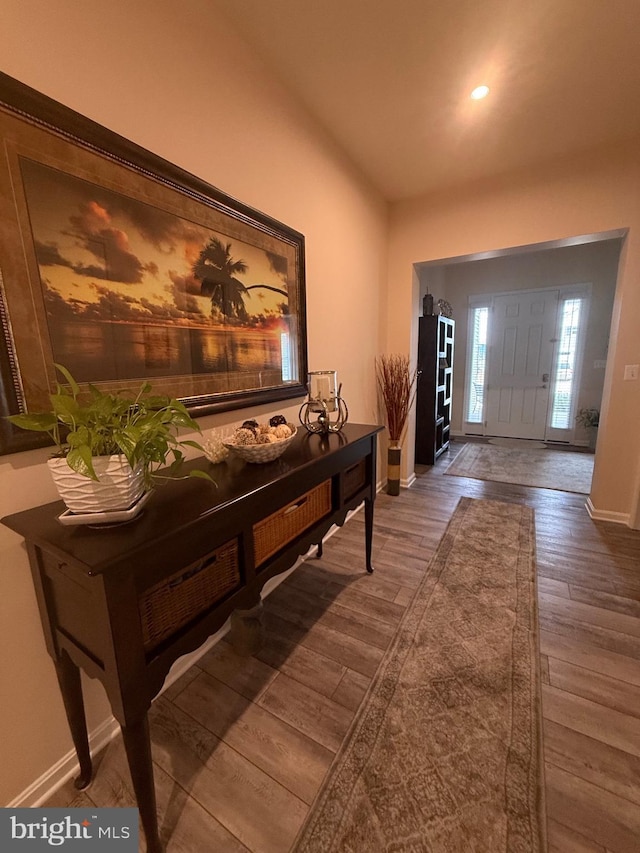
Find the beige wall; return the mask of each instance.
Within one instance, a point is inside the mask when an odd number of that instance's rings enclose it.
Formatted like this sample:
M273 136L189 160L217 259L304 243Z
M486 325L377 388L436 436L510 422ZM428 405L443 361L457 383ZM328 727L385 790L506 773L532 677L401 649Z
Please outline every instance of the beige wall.
M600 406L603 391L606 360L609 348L609 337L621 244L619 239L591 242L586 244L518 253L500 257L422 268L420 276L421 284L428 284L430 292L449 301L456 319L455 364L452 427L454 433L463 431L464 383L467 354L467 326L469 299L480 295L544 288L558 288L574 285L589 284L591 289L585 337L583 365L577 390L577 407ZM583 428L576 427L574 438L587 442L588 437ZM596 366L595 362L603 362L603 367Z
M386 348L413 353L416 347L419 290L412 264L571 238L582 235L629 229L621 257L611 327L611 340L604 386L603 409L591 499L598 515L627 523L637 511L640 453L640 382L623 381L624 364L640 364L640 146L638 142L556 162L544 168L481 183L456 192L444 193L397 204L392 208L387 306ZM406 469L413 470L413 435L407 436Z
M146 0L78 3L73 0L44 3L33 0L4 0L0 33L0 69L212 183L224 191L301 231L306 237L309 352L310 369L337 368L353 421L370 422L375 419L374 358L380 347L381 321L379 295L386 270L387 209L383 201L256 59L242 41L218 15L213 2L190 0L177 5ZM25 553L19 537L0 526L0 674L2 761L0 772L0 806L12 801L72 748L51 664L45 652ZM0 457L0 516L56 499L45 464L46 450ZM91 728L108 716L108 706L100 684L87 681L86 694ZM204 420L204 428L244 419L246 411ZM283 408L264 407L251 413L261 416ZM297 417L298 403L285 409L292 418Z

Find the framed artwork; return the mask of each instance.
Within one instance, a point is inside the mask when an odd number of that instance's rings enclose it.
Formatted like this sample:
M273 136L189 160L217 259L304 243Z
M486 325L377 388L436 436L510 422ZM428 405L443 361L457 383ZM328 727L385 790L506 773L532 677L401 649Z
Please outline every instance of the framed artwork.
M228 196L196 177L11 78L0 73L0 453L9 453L43 444L41 436L12 428L5 415L48 409L48 395L58 379L54 363L63 364L79 383L91 383L103 389L136 388L147 379L156 393L180 398L195 416L299 397L306 393L307 356L303 235Z

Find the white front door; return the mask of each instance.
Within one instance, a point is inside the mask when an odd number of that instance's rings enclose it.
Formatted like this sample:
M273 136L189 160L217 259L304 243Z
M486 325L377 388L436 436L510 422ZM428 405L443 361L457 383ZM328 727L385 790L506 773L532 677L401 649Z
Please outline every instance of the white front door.
M559 295L558 291L522 292L494 297L490 319L490 345L488 363L486 421L485 435L531 439L543 439L545 434Z

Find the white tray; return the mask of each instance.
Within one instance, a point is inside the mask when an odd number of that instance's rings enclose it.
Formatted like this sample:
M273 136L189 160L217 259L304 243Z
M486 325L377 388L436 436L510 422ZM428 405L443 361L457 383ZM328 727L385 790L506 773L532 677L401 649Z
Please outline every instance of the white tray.
M133 504L128 508L124 510L116 510L103 512L77 513L67 510L58 516L58 521L63 525L69 526L78 525L94 525L115 524L133 520L142 510L151 496L152 491L147 491Z

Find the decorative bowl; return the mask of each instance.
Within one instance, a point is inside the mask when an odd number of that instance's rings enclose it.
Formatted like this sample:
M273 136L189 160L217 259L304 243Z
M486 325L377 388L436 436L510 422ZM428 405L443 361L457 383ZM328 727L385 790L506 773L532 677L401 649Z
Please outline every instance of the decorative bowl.
M273 461L281 456L294 439L297 433L297 429L290 437L268 444L238 445L232 442L223 442L226 448L246 462L259 464Z

